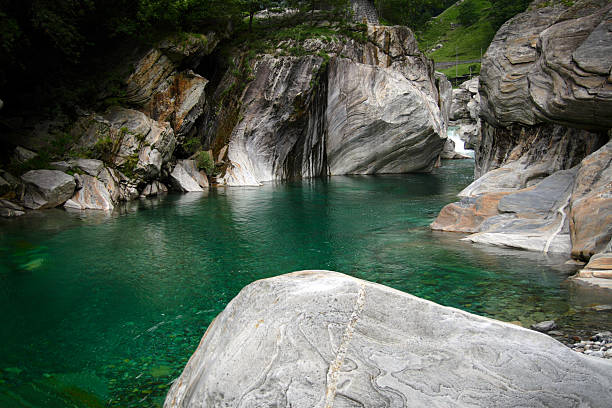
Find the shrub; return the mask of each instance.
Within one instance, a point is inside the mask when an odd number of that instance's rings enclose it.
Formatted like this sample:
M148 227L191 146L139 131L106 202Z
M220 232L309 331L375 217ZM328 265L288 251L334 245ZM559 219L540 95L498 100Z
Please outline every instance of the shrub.
M213 175L215 171L215 166L214 161L210 152L208 151L199 151L196 157L196 162L198 169L204 170L207 175Z

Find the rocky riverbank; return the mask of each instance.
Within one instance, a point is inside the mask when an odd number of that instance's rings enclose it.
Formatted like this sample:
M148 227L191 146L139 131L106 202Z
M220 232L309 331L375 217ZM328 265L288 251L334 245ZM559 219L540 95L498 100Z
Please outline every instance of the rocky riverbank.
M288 38L256 52L231 42L231 33L195 33L165 38L133 59L133 68L124 79L125 96L122 103L102 111L80 110L77 119L71 122L46 121L29 128L20 128L8 139L20 141L11 160L11 170L0 173L1 202L0 213L4 217L16 216L33 209L63 206L73 209L112 210L119 202L162 194L168 191L201 191L212 186L238 186L257 185L274 180L348 174L396 173L431 170L438 160L445 142L448 118L446 96L451 86L444 77L434 75L433 64L419 50L413 33L406 27L321 21L308 29L314 33L300 40ZM50 154L50 146L61 141L62 151ZM229 55L229 66L219 58L220 52Z
M598 254L607 259L612 232L612 192L610 122L612 86L607 74L612 64L612 53L601 51L612 49L612 39L606 32L612 7L609 2L584 0L570 4L551 4L534 1L527 11L508 21L497 33L483 60L479 88L482 125L481 136L476 149L476 180L459 194L461 201L446 206L432 225L432 229L470 233L465 239L473 242L567 255L577 261L585 263ZM579 279L596 283L611 275L603 259L579 274ZM567 32L573 33L569 41Z

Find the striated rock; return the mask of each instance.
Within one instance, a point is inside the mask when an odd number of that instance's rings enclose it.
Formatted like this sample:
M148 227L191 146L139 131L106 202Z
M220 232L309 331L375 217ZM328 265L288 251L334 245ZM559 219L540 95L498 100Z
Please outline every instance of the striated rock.
M484 194L474 198L468 197L464 198L459 202L446 205L440 212L437 218L430 226L434 230L474 233L479 231L480 225L487 219L493 216L499 215L498 206L500 199L511 192L494 193Z
M104 183L91 175L82 175L78 178L80 179L81 188L77 190L73 197L65 202L64 207L73 209L84 210L103 210L108 211L114 208L113 200Z
M444 143L443 126L436 101L397 71L356 63L344 58L331 58L326 79L315 76L321 66L322 58L315 56L278 58L265 56L255 63L255 79L247 88L243 101L243 119L232 133L228 155L230 162L223 183L230 185L258 185L262 182L293 177L312 177L320 175L390 173L431 170ZM311 81L320 81L311 93Z
M208 188L208 181L205 173L197 168L195 160L181 160L176 165L170 175L174 186L180 191L189 192L204 191L205 188Z
M610 241L612 237L612 140L604 146L584 159L581 163L572 194L571 199L570 224L572 239L572 256L578 259L587 260L594 254L602 251Z
M73 177L60 171L54 170L46 170L30 170L21 177L26 186L23 200L25 207L32 209L39 209L52 208L62 204L72 197L76 184Z
M206 99L205 90L208 80L193 72L190 68L194 68L203 56L210 54L221 39L213 32L206 34L185 33L180 36L169 37L160 42L157 47L150 50L136 65L134 73L127 79L127 101L139 107L152 118L159 121L169 121L177 137L182 139L193 127L197 119L203 112Z
M570 128L554 124L539 125L532 127L514 125L507 128L496 128L485 122L482 125L482 136L476 155L475 176L477 180L461 192L461 196L474 195L489 191L496 191L500 189L520 189L534 184L543 178L557 171L569 169L579 164L583 158L595 151L607 142L608 138L605 134Z
M202 115L206 101L205 88L208 82L208 80L190 70L174 74L167 78L163 83L159 85L149 102L144 105L143 109L150 117L156 120L170 122L175 132L177 137L183 137L192 129L197 119Z
M474 197L466 197L460 202L447 205L431 226L432 229L476 233L463 239L477 243L555 253L569 253L571 249L567 209L578 169L574 169L556 172L533 186L516 191L491 192Z
M228 152L229 165L223 178L223 183L231 186L250 185L260 185L261 182L298 176L312 177L326 174L325 151L325 134L319 132L318 122L326 122L320 111L312 111L314 103L309 93L311 84L323 61L322 57L311 55L300 57L275 57L266 55L256 61L254 69L255 78L246 89L242 98L243 110L241 114L243 118L232 131ZM326 94L319 94L324 104L326 103ZM326 90L325 84L320 84L320 90Z
M446 136L436 103L403 76L395 71L356 63L345 59L335 59L330 62L326 119L327 123L327 137L326 144L327 160L330 175L353 174L396 173L431 170L444 144Z
M534 3L529 10L518 15L504 24L497 33L483 58L481 76L482 116L492 125L503 127L518 123L530 126L545 122L553 122L569 126L598 130L612 127L612 84L609 79L612 62L612 36L610 29L612 4L605 0L579 0L568 6L562 2L544 6Z
M557 407L586 406L605 406L612 397L612 362L583 356L544 334L436 304L387 287L328 271L303 271L255 282L243 289L213 322L179 378L175 380L166 398L164 407L243 406L338 407L343 406L406 406L407 400L411 406L530 406L551 405Z

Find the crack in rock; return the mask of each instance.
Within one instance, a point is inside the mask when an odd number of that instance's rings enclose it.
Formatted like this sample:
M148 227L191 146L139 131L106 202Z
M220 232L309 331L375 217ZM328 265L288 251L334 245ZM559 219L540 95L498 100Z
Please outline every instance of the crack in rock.
M324 408L333 408L334 399L336 395L338 378L340 370L344 362L347 350L353 335L355 327L360 317L365 301L366 290L365 287L365 283L361 283L358 294L352 314L343 334L342 340L338 348L334 361L330 364L327 376L327 383Z

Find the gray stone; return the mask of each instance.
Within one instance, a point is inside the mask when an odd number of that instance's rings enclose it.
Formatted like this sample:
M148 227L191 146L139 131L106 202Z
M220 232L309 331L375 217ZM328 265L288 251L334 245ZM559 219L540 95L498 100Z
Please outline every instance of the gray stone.
M328 84L329 88L326 117L327 125L327 139L326 143L327 161L330 175L354 174L399 173L431 170L445 142L446 134L436 102L399 73L392 70L355 63L346 59L333 59L330 63Z
M147 185L146 185L140 195L142 197L151 197L167 193L168 192L168 188L162 183L158 181L154 181Z
M80 159L71 160L71 164L73 168L76 168L81 170L89 175L94 177L98 176L104 167L104 163L102 161L94 159L88 159L78 158Z
M549 320L551 321L545 321L534 324L529 327L532 329L541 332L548 332L556 328L557 326L554 320Z
M55 161L57 162L53 162L49 163L49 167L52 169L57 170L64 172L71 170L72 166L71 162L65 161Z
M181 160L176 165L170 175L173 184L179 191L192 192L204 191L205 188L208 188L208 183L207 178L204 172L199 171L194 160Z
M4 199L0 199L0 216L7 218L13 217L20 216L25 214L25 209L19 205L13 202Z
M92 176L88 175L80 175L81 184L81 188L76 192L72 198L65 202L64 207L73 209L84 210L100 210L109 211L113 209L114 207L113 201L109 192L103 182Z
M57 170L31 170L21 177L25 184L24 206L31 209L42 209L55 207L62 204L72 197L76 184L73 177Z
M390 288L329 271L303 271L255 282L243 289L211 324L180 377L174 381L165 401L164 407L283 406L298 408L359 406L368 407L439 406L458 407L547 406L564 407L583 406L604 407L612 398L612 363L603 359L592 359L575 352L548 336L513 325L436 304Z
M15 149L14 153L14 157L18 163L24 163L38 156L38 154L21 146L17 146Z
M491 124L502 127L517 123L530 126L550 121L565 125L591 129L606 129L612 127L612 84L608 79L612 62L610 24L612 3L605 0L580 0L570 3L541 6L535 4L527 11L516 16L500 28L483 57L481 73L482 116Z

